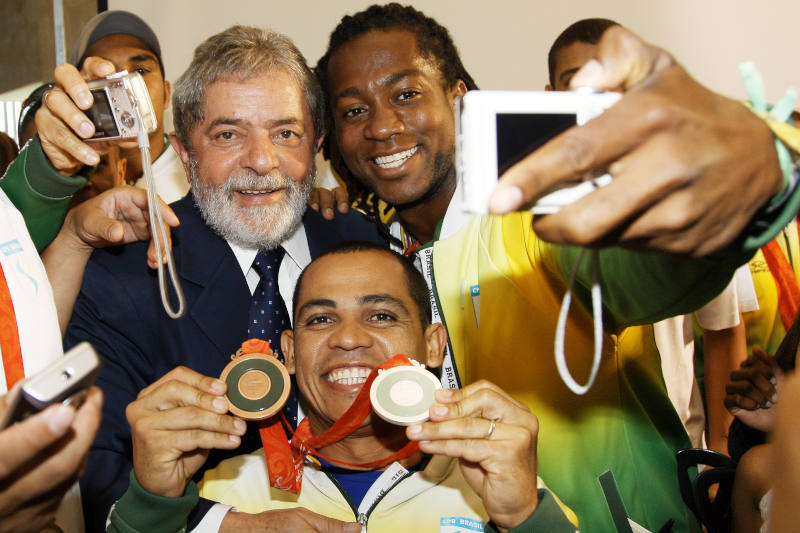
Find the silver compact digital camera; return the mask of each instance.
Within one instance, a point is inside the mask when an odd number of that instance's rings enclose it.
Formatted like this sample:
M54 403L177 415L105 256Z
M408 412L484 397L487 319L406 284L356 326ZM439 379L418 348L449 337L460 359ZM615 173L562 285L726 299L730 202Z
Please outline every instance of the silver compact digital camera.
M545 91L499 91L481 90L469 91L456 102L456 169L461 189L463 207L469 213L488 214L488 199L500 176L512 166L556 136L574 126L584 124L618 101L621 94L608 92L594 92L590 88L567 92ZM529 209L536 214L553 213L595 189L610 182L610 175L597 172L578 180L566 183L542 197Z
M95 125L95 134L86 141L112 141L136 138L139 132L136 111L137 106L141 119L141 125L148 135L157 129L157 121L147 88L141 75L135 72L120 71L106 78L89 81L88 85L94 100L92 107L85 112Z
M24 381L22 387L7 399L8 407L0 418L0 429L21 421L55 403L62 403L73 406L78 409L99 372L101 363L97 353L88 342L81 342L47 367Z

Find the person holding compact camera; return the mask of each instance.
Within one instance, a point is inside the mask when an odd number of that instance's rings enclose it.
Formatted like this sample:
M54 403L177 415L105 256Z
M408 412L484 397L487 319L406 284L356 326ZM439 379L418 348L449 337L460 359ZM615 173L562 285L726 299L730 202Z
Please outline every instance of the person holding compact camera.
M69 212L63 225L41 259L28 233L23 217L4 193L0 191L0 306L0 364L4 377L0 382L0 393L10 391L0 402L0 418L8 422L14 421L9 399L18 397L22 381L58 363L63 354L61 334L69 317L89 255L95 248L149 237L147 198L145 190L122 186L92 198ZM69 533L84 531L76 482L83 468L88 451L100 425L102 396L98 388L92 388L82 406L55 405L14 424L0 428L0 531L24 532L45 530L51 525ZM175 225L177 220L169 208L162 204L160 208L166 224ZM155 255L151 246L149 263L154 267Z
M27 105L38 107L35 120L38 133L26 146L0 183L0 187L22 211L34 242L40 251L52 241L58 231L73 194L84 187L108 146L105 142L86 142L95 132L95 125L84 112L95 103L85 80L105 77L119 71L138 72L145 83L153 109L155 128L148 136L157 192L168 203L183 197L189 189L188 180L176 153L170 147L164 130L163 115L169 103L171 85L165 78L159 42L151 28L139 16L123 11L105 11L92 18L84 27L67 63L55 67L55 85ZM125 181L144 188L141 154L135 140L120 143L120 157L126 160Z
M473 85L445 28L415 9L389 3L343 18L332 34L327 51L316 67L328 99L334 142L350 175L378 198L396 208L396 219L386 228L404 254L414 255L434 292L435 313L448 326L451 356L443 364L443 380L451 387L481 379L493 381L536 413L543 429L539 436L540 475L578 515L583 530L607 531L613 527L597 477L611 469L632 519L655 531L671 519L679 530L690 528L693 520L680 498L675 475L674 451L686 445L686 435L666 395L657 362L619 361L616 349L618 338L637 334L625 326L644 324L697 309L725 287L737 266L747 260L751 251L730 249L714 257L689 262L663 256L610 249L599 251L594 269L603 293L603 318L595 317L596 328L605 323L602 354L593 387L578 397L559 379L552 353L559 307L572 271L576 269L575 296L584 304L573 309L566 323L566 359L570 371L585 380L592 374L594 337L591 312L592 261L579 261L581 249L548 245L535 234L531 213L515 213L502 217L465 217L460 209L454 164L455 144L453 102ZM761 121L738 103L730 103L743 137L773 143ZM615 42L639 42L638 52L652 50L627 31L620 29L605 36ZM764 161L765 178L780 178L776 160ZM613 110L627 107L627 96L600 117L626 118ZM721 152L725 164L746 152ZM564 157L581 155L578 143ZM615 49L618 56L630 55L630 48ZM653 343L644 336L629 342ZM684 71L673 73L690 83ZM706 91L692 82L693 91Z

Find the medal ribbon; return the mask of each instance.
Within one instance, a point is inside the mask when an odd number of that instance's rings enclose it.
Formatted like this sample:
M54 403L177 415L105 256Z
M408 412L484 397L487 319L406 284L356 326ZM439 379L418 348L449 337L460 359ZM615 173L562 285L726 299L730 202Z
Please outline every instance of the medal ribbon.
M771 273L776 283L778 294L778 306L781 319L786 331L791 327L797 315L800 304L800 289L794 272L786 256L775 238L761 248Z
M1 265L0 267L0 346L7 388L8 391L20 380L24 377L24 368L22 358L20 342L14 307L9 288Z
M260 423L260 430L270 476L270 486L296 493L300 490L302 482L303 463L307 455L312 455L340 465L370 469L377 469L412 455L419 450L418 443L411 441L401 449L385 458L365 463L353 463L335 460L321 454L315 450L338 442L359 428L371 410L369 398L370 388L379 370L412 365L405 355L397 355L372 370L351 406L329 429L316 436L311 433L310 424L307 417L301 421L290 442L288 442L276 416Z

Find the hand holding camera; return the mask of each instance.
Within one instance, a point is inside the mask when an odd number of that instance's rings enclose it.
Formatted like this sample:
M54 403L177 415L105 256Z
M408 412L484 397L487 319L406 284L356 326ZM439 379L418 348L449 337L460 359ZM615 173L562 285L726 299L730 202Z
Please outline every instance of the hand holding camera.
M84 62L82 72L70 64L59 65L55 71L55 88L45 93L41 107L37 112L35 121L43 150L53 166L63 175L72 175L78 172L83 165L98 165L102 153L107 150L110 142L118 142L125 139L133 139L133 143L122 143L123 148L135 147L136 126L130 99L136 98L146 131L155 131L156 121L147 90L138 74L130 74L123 78L115 74L115 67L111 62L95 57L89 57ZM92 78L104 78L113 75L111 79L96 79L86 82ZM88 140L96 141L87 145Z
M4 425L19 421L0 430L0 482L4 487L0 494L0 523L3 531L40 531L51 519L65 493L79 476L90 446L99 427L101 415L102 395L99 389L90 386L96 371L98 360L92 349L88 345L81 345L46 369L12 389L0 402L0 414Z

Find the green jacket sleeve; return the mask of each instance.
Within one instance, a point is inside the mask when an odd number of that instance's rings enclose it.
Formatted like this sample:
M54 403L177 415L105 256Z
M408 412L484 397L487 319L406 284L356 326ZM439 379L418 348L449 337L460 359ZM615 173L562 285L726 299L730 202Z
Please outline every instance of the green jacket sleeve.
M85 185L87 178L80 176L69 177L59 174L49 162L42 149L37 135L26 146L12 163L0 183L1 187L23 216L32 239L38 251L42 251L55 237L62 225L72 195Z
M196 484L190 481L186 488L184 495L178 498L170 498L151 494L141 487L131 470L129 488L112 509L109 526L106 531L113 533L147 533L157 531L167 533L185 532L188 515L199 501L199 492Z
M539 504L531 515L521 524L511 529L509 533L534 533L538 532L557 533L575 533L579 530L575 525L570 522L550 492L545 489L538 489ZM498 533L498 529L493 522L489 522L484 529L484 533Z
M584 250L578 247L547 244L555 249L546 252L556 259L561 276L568 280L575 265L580 259L573 288L575 295L584 305L586 309L591 309L591 294L593 253L597 253L598 278L601 288L605 314L604 321L612 327L621 329L628 326L654 323L669 317L693 312L703 306L717 295L727 286L737 268L748 261L754 252L735 246L703 258L690 259L677 258L654 252L636 252L619 248L609 248L598 251Z

